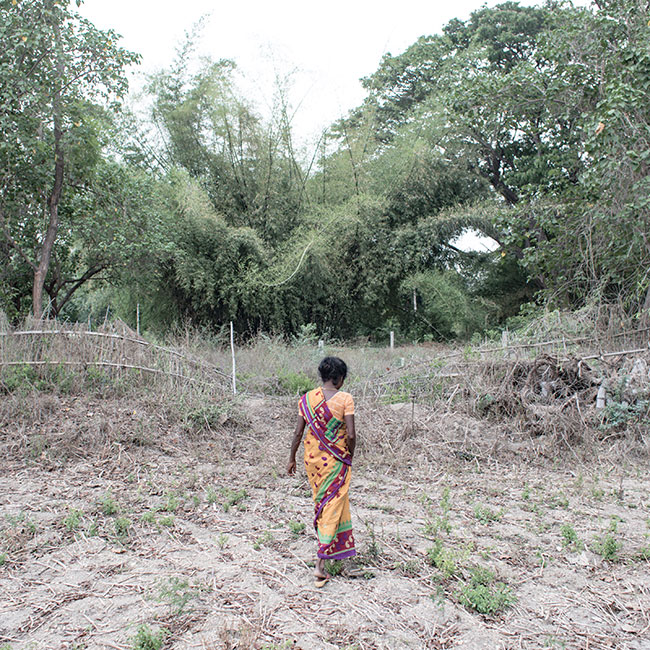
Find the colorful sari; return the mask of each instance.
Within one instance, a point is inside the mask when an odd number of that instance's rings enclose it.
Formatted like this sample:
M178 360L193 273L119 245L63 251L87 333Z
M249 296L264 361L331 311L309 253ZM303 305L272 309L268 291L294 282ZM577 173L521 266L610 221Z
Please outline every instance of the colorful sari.
M351 459L347 446L347 431L344 421L335 417L328 406L322 388L318 388L302 396L298 410L308 425L304 442L305 452L305 465L312 490L315 507L314 527L318 538L318 557L331 560L342 559L356 555L351 519L348 495L351 475Z

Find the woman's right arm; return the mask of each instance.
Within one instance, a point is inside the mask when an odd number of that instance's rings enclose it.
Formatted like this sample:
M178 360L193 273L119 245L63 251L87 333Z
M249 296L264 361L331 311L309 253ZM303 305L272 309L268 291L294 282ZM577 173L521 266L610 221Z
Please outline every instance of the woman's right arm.
M298 421L296 422L296 426L294 430L294 435L291 446L289 461L287 467L287 473L290 475L294 475L296 468L296 462L295 457L303 435L305 425L305 421L301 415L298 415Z
M356 436L354 414L344 415L344 420L346 425L347 433L347 444L351 459L353 457L356 445Z

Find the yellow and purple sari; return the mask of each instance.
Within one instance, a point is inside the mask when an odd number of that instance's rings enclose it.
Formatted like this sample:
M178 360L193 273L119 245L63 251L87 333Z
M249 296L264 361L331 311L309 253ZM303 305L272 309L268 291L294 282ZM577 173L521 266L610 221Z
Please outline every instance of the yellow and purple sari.
M345 422L333 415L326 401L322 388L318 388L309 392L302 397L299 404L299 410L307 425L307 430L304 442L306 471L312 490L315 507L314 525L318 538L318 557L331 560L347 558L356 555L351 519L348 495L351 475L351 459L347 446L347 433Z

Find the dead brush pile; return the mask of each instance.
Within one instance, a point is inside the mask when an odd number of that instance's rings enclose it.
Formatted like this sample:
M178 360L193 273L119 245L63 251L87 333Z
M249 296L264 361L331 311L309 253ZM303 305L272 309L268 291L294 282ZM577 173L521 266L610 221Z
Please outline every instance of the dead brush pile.
M647 453L650 440L650 398L649 353L587 360L573 355L563 358L540 352L536 357L528 359L489 359L455 364L457 374L464 379L464 384L454 402L456 408L488 422L499 423L507 439L540 439L532 448L551 456L562 449L575 453L578 447L585 453L593 452L593 443L606 441L618 447L621 452Z

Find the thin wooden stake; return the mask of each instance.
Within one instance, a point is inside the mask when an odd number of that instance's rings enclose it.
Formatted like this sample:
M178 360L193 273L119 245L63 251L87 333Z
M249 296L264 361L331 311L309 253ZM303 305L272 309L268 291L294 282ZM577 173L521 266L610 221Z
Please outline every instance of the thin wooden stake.
M236 362L235 357L234 334L234 330L233 323L231 320L230 325L230 338L232 358L232 377L233 395L237 395L236 380Z
M140 334L140 310L139 303L138 301L136 308L136 332L139 337Z
M390 331L390 348L391 350L394 349L394 331Z

